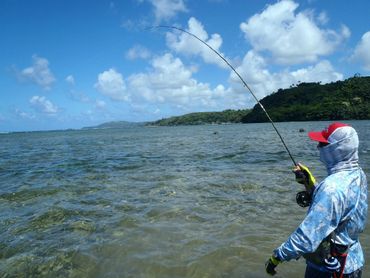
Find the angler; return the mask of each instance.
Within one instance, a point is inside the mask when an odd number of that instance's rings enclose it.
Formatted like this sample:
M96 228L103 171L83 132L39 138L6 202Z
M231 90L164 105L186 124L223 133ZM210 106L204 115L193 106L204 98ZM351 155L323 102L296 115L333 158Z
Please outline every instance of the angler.
M308 132L310 139L318 142L318 149L320 153L320 159L326 166L328 175L323 181L317 184L314 177L306 166L299 164L294 170L298 182L305 184L306 194L298 194L297 200L301 206L310 205L305 219L299 226L281 246L273 251L273 254L266 263L266 270L271 276L276 273L275 269L279 263L304 256L307 264L305 278L357 278L361 277L364 264L364 256L359 239L359 235L364 229L367 217L367 178L358 163L358 151L359 141L357 133L353 127L342 123L333 123L326 129L320 132Z
M305 278L360 278L362 274L362 268L364 264L364 255L358 237L364 228L367 217L367 184L366 177L358 163L358 150L359 140L356 132L352 127L338 122L331 125L327 129L320 132L310 132L309 137L313 140L319 142L320 159L327 167L328 177L318 184L308 168L303 165L296 163L282 137L268 113L247 84L231 64L218 52L203 40L188 31L172 26L158 26L154 28L170 28L186 33L204 44L224 61L238 77L254 98L263 111L275 130L293 163L297 181L304 184L306 190L297 194L297 203L302 206L310 206L305 219L288 240L275 250L265 265L267 274L276 275L275 269L279 263L303 256L307 263Z

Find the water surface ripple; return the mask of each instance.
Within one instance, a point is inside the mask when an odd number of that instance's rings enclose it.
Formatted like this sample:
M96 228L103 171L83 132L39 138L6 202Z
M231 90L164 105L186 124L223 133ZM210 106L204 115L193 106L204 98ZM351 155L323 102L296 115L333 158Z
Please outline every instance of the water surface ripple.
M246 125L221 125L148 128L144 127L110 130L91 130L0 134L0 277L181 277L266 277L263 264L273 249L284 241L304 217L305 210L295 204L295 193L302 188L293 181L292 163L270 124L250 124ZM320 180L326 175L325 170L319 161L315 144L309 141L305 133L298 132L301 127L306 130L321 129L328 123L322 122L305 122L301 123L277 123L278 127L297 161L305 162ZM361 143L360 154L361 164L370 178L370 121L351 122L359 131ZM277 277L303 277L304 262L300 260L279 266ZM366 257L370 259L370 232L368 228L361 237ZM367 266L363 277L370 277L370 270Z

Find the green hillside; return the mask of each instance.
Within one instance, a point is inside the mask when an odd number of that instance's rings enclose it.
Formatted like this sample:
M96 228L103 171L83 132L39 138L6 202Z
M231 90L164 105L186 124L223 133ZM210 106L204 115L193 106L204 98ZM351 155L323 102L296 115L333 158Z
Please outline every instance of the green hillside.
M149 123L149 125L169 126L180 125L189 125L210 124L233 123L240 123L244 117L248 114L250 110L226 110L221 112L204 112L192 113L181 116L172 117L164 119Z
M264 98L260 101L271 117L273 121L302 121L325 120L331 120L370 119L370 77L355 77L343 81L339 81L323 85L319 83L301 83L294 87L287 89L280 89L276 92ZM251 112L241 119L243 123L264 122L268 120L259 105L255 105Z
M129 128L134 127L141 126L145 125L145 123L141 123L122 121L112 121L114 122L109 122L98 125L97 126L85 127L82 129L114 129L125 128Z

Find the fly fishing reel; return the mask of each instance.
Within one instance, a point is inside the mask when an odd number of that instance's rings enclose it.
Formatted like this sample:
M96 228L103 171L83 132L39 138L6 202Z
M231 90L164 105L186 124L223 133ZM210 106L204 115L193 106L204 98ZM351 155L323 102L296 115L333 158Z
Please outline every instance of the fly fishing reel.
M311 194L310 194L306 191L301 191L296 194L296 201L299 206L303 207L307 207L311 204L312 198Z

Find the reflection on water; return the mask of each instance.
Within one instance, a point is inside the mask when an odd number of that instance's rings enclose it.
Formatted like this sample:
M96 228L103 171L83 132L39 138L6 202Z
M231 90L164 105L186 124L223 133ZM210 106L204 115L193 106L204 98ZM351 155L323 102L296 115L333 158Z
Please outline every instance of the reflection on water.
M0 135L0 267L1 277L266 277L263 264L273 250L284 241L300 222L306 211L295 204L295 193L301 189L291 172L292 163L270 124L248 124L183 127L135 128L112 130L98 130L4 134ZM326 122L304 122L300 123L278 123L277 125L296 160L308 164L319 180L325 176L325 171L318 159L315 145L299 129L322 129ZM360 154L361 163L366 173L370 176L370 121L357 121L352 124L359 130L361 143ZM301 260L280 265L278 277L302 277L305 264ZM367 258L370 258L370 231L366 230L361 239ZM370 276L370 272L366 267L364 277Z

